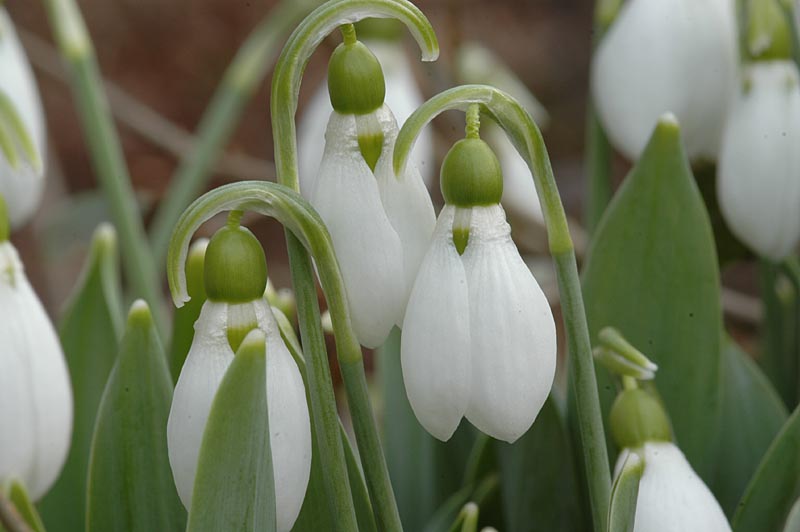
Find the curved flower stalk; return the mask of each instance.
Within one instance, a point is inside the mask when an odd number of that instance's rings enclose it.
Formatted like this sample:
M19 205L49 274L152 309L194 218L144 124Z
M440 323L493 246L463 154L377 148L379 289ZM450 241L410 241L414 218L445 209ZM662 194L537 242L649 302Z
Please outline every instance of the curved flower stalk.
M64 355L56 333L41 303L29 283L16 250L9 240L9 228L5 203L0 196L0 347L0 457L0 485L17 478L21 481L35 501L41 498L55 482L65 461L71 440L73 413L72 391Z
M570 357L570 369L575 385L576 405L590 493L594 530L604 530L606 525L610 485L610 472L603 425L600 411L595 373L574 250L565 215L542 136L535 122L519 103L505 93L492 87L479 85L468 85L450 89L428 100L406 122L397 138L393 159L396 174L402 171L419 131L438 114L449 109L465 109L471 104L480 104L480 109L502 127L530 168L535 184L546 223L549 249L556 266Z
M46 135L43 111L35 79L9 16L4 8L0 7L0 101L0 194L8 200L9 218L13 227L19 227L30 219L40 201L44 185L44 169L41 158L46 151Z
M556 359L556 331L549 305L542 291L514 245L500 202L503 186L500 164L489 146L478 137L478 107L476 103L468 112L468 137L454 145L443 163L441 175L445 206L439 216L435 233L414 285L403 323L401 357L404 380L410 403L421 424L434 436L445 441L450 438L464 416L482 431L496 438L512 443L529 429L549 394L555 373Z
M723 125L737 85L737 35L734 3L730 0L631 0L622 6L615 21L597 47L592 66L591 89L599 117L612 143L628 158L636 159L642 151L657 120L665 112L673 112L683 126L685 144L690 158L716 159Z
M255 329L262 331L266 339L266 383L271 455L273 464L278 531L289 531L300 512L309 478L311 465L311 435L308 408L301 374L282 338L272 311L263 296L266 285L266 264L260 244L250 232L238 225L239 213L234 212L226 227L217 232L208 245L204 273L206 290L208 297L195 324L195 335L175 388L167 429L170 462L179 496L186 508L190 508L201 442L215 394L236 351L248 333Z
M796 149L800 138L800 79L795 63L786 60L753 63L746 69L744 86L733 108L725 128L720 156L718 175L718 194L721 210L732 231L750 247L764 257L779 261L795 250L800 239L800 152Z

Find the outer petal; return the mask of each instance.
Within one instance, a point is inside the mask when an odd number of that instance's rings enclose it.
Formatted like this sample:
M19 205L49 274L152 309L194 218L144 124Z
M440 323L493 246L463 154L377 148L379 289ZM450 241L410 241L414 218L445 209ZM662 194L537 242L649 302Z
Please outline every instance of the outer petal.
M413 287L404 319L401 340L401 360L404 381L410 404L418 419L428 432L442 441L448 440L459 425L468 405L470 380L470 339L467 284L463 266L452 240L453 206L446 206L439 217L430 249L424 259Z
M40 302L30 286L16 251L9 242L0 244L0 428L0 483L13 477L21 478L34 500L43 496L56 480L66 458L71 438L73 405L69 374L57 335Z
M383 206L390 223L400 238L403 250L403 265L407 299L410 293L420 265L429 247L432 233L436 224L436 218L430 196L418 171L409 166L404 175L395 176L392 166L392 155L398 131L397 123L388 107L385 105L377 111L384 134L384 144L382 153L376 165L375 174ZM404 301L403 314L406 307Z
M480 430L498 439L512 443L529 429L549 394L554 378L556 362L556 330L550 307L538 284L521 258L512 240L502 206L474 207L469 239L463 258L468 283L472 348L472 385L470 402L465 416Z
M321 161L323 156L325 145L325 133L329 118L333 110L327 88L327 82L323 80L322 86L316 91L305 106L304 111L298 125L298 165L300 192L306 198L310 198L315 187Z
M635 520L634 532L727 532L731 529L721 508L709 489L692 469L682 452L673 443L646 443L644 447L645 471L640 483Z
M544 222L542 210L530 170L524 160L516 150L511 142L501 129L493 125L485 126L486 131L485 136L497 154L504 178L504 186L502 200L503 206L508 210L519 215L527 222L542 226Z
M623 6L615 22L600 44L595 55L592 74L592 91L599 115L613 143L629 158L634 159L641 153L659 116L666 112L673 112L680 122L687 151L691 158L700 157L716 158L723 124L738 81L735 13L731 0L631 0Z
M0 90L7 94L15 105L17 111L31 136L40 157L44 159L46 155L46 135L42 108L37 87L31 69L6 10L0 7L0 70ZM0 154L0 192L6 199L12 226L17 227L23 224L31 217L41 198L44 182L44 173L35 169L26 162L21 163L20 168L14 171L4 157Z
M310 421L303 380L296 364L282 339L276 322L267 304L263 303L256 308L259 321L266 333L267 343L267 393L271 448L275 485L278 531L290 531L298 516L305 496L311 470L311 442Z
M332 112L326 135L326 146L315 190L310 200L328 227L342 272L352 313L353 325L360 342L367 347L376 347L384 341L392 327L402 316L406 295L403 271L403 255L401 241L384 212L375 178L359 151L354 116Z
M755 64L748 71L749 91L740 96L726 126L719 164L718 192L721 209L733 232L761 255L777 261L788 255L797 245L800 235L800 152L797 148L800 143L800 82L795 65L787 60Z

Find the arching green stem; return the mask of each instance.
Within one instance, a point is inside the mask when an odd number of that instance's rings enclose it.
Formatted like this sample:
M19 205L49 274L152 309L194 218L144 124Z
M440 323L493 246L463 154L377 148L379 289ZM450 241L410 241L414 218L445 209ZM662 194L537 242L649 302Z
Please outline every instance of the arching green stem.
M330 33L344 24L353 23L365 18L396 18L407 26L422 50L422 60L435 60L438 56L438 43L433 29L423 14L408 0L330 0L309 15L290 37L280 57L273 77L271 107L276 169L279 183L299 191L297 142L295 120L301 79L308 60L319 43ZM360 347L348 325L344 331L341 315L347 304L340 276L336 291L329 286L326 295L336 331L337 349L350 410L366 481L379 527L388 531L402 530L398 512L368 395ZM295 235L287 230L287 244L293 281L297 297L298 313L304 347L310 359L309 368L315 367L314 359L319 358L319 367L327 359L321 328L310 259ZM323 286L327 259L315 255ZM329 388L330 384L315 383L320 377L308 372L312 387ZM330 493L335 487L326 477L326 491ZM333 404L332 392L320 400ZM347 338L346 345L339 346L343 333ZM337 264L331 247L330 264ZM335 307L342 307L337 310L338 317L334 317ZM332 432L322 437L334 437Z
M570 365L577 398L577 409L592 506L594 530L603 531L606 525L611 481L609 465L587 323L573 244L569 232L566 217L541 133L533 119L518 102L505 93L493 87L482 85L465 85L442 92L425 103L407 119L397 138L393 159L395 174L402 172L418 135L424 126L443 111L455 109L466 110L470 104L481 104L481 110L503 128L530 168L542 208L547 229L549 248L555 262L570 356Z

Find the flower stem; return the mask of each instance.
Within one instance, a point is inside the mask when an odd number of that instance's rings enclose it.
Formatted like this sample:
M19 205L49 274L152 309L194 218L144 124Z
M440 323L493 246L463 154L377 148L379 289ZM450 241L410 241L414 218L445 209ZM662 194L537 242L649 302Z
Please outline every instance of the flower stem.
M253 31L239 50L224 74L223 78L199 124L196 142L192 151L184 157L171 179L164 198L155 214L151 228L151 242L156 263L163 263L166 256L170 235L181 213L202 190L211 174L210 170L230 136L245 106L256 91L272 63L273 56L277 55L276 48L285 34L310 10L310 2L298 0L282 0Z
M92 44L75 0L44 0L58 45L70 70L73 92L96 173L104 193L110 205L110 213L120 236L121 249L128 278L135 292L146 300L150 306L162 337L166 336L167 324L165 312L159 289L161 282L148 243L118 136L109 113L108 101L103 91Z

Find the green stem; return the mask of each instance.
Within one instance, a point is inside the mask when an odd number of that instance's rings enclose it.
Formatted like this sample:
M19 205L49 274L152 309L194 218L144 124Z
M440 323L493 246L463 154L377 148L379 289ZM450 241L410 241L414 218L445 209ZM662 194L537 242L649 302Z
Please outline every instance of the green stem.
M565 329L569 347L570 369L575 387L576 406L591 501L594 530L601 532L606 528L611 481L609 464L590 341L575 254L565 214L542 136L533 119L518 102L505 93L493 87L478 85L467 85L447 90L432 98L415 111L406 121L396 140L394 155L394 170L398 175L402 172L410 152L421 129L441 112L452 109L464 110L472 103L482 104L482 110L503 128L529 166L534 180L546 223L549 248L556 267Z
M764 316L762 322L762 355L759 359L759 363L788 408L793 408L797 401L798 372L797 351L794 347L795 328L795 310L798 298L795 291L790 289L784 278L780 267L763 258L759 263L760 277L760 289L764 310Z
M170 235L181 213L202 190L206 185L211 174L211 167L220 154L233 131L246 104L253 96L271 65L284 35L310 10L309 1L283 0L253 31L239 50L223 76L222 80L200 122L195 143L191 152L182 159L156 212L151 227L151 241L156 262L162 264L166 256Z
M156 319L162 338L166 335L167 323L165 311L159 289L161 282L150 250L124 158L122 148L110 115L107 99L103 91L93 47L79 10L74 0L44 0L58 45L70 71L73 92L96 173L109 204L111 216L120 236L121 251L128 278L135 292L148 302Z

